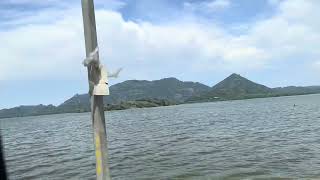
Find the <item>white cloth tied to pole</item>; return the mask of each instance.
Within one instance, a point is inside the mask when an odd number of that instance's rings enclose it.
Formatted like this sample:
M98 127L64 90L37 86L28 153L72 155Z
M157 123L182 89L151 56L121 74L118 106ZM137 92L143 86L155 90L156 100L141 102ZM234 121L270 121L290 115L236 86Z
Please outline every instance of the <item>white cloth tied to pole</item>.
M99 65L100 74L100 78L98 84L95 84L93 88L92 94L95 95L109 95L109 90L108 79L107 70L103 65Z
M98 47L96 47L83 62L83 65L87 67L90 65L95 64L99 65L98 55L98 51L99 51Z
M107 68L101 64L100 63L98 58L98 54L99 50L97 46L83 62L83 65L87 67L92 66L96 67L99 72L99 78L98 83L92 82L94 81L89 80L89 84L90 90L89 92L92 92L92 95L109 95L109 91L108 78L109 77L117 78L122 68L119 68L116 72L112 73L108 73Z

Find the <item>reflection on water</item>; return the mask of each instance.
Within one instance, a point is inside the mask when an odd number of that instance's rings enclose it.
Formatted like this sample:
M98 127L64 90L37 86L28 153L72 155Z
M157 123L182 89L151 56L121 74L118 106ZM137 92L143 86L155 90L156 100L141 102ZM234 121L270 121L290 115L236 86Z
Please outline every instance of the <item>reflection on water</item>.
M111 170L113 179L243 179L297 178L295 179L310 178L320 179L320 95L256 99L213 103L191 104L167 107L106 112ZM91 122L89 113L81 114L65 114L31 117L4 119L0 119L0 125L3 137L9 174L12 179L95 179L95 160L93 148Z

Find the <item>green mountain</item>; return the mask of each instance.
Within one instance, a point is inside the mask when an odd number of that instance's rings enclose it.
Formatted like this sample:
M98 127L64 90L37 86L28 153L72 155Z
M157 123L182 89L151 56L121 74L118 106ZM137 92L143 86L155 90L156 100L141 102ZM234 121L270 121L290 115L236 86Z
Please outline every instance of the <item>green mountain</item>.
M151 98L172 100L178 102L183 102L187 99L195 95L208 91L211 88L201 83L193 82L187 82L181 81L175 78L165 78L159 80L151 81L131 80L120 83L115 85L110 88L111 94L110 96L106 96L106 103L112 104L121 102L126 101L141 99Z
M175 78L165 78L158 80L153 81L139 80L131 80L125 81L121 83L116 84L110 87L110 95L104 97L105 104L115 105L123 102L130 101L145 99L162 99L171 101L177 103L182 103L186 100L193 96L206 92L211 88L200 83L194 82L184 82L179 80ZM89 98L89 94L84 94L80 95L76 95L66 101L57 107L62 111L64 110L68 111L76 109L79 109L79 111L87 111L90 109Z
M206 93L191 98L187 101L193 102L191 101L213 101L224 100L243 99L252 97L256 97L265 96L273 93L272 89L263 85L253 82L239 75L234 73L229 76L214 86Z
M110 95L104 97L105 105L105 110L115 110L133 108L164 106L183 103L201 102L229 100L255 98L309 94L320 93L320 86L297 87L293 86L286 87L270 88L260 84L251 81L237 74L232 74L211 88L200 83L194 82L187 82L181 81L175 78L167 78L153 81L139 80L130 80L110 86ZM48 105L26 106L21 106L9 109L0 110L0 118L27 116L38 115L61 113L66 113L85 112L90 111L90 103L88 94L76 94L76 95L67 100L59 106Z
M118 109L123 109L141 107L149 107L169 105L181 103L193 96L206 92L211 88L198 82L187 82L181 81L175 78L166 78L154 81L138 80L130 80L110 86L110 95L104 97L105 106L107 110ZM42 105L36 106L23 106L7 109L0 110L0 118L23 116L40 115L46 114L65 113L85 112L90 111L90 102L88 94L77 94L56 107L51 105L47 106Z
M242 96L248 94L260 94L271 93L272 89L267 87L263 85L258 84L247 79L239 75L234 73L220 82L214 86L212 88L209 93L215 95L225 96L236 97Z

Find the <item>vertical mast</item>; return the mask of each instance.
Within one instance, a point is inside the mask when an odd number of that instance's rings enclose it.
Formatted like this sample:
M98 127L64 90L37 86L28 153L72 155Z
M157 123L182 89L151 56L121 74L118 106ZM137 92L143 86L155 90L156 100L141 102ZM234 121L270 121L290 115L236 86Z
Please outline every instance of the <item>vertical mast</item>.
M103 95L95 95L92 93L93 89L93 85L98 84L101 77L101 72L98 66L92 64L88 66L88 76L90 91L89 91L91 102L91 114L93 126L94 138L95 149L96 163L96 174L97 180L110 180L110 174L108 160L107 144L106 131L105 120L103 99ZM97 48L97 38L94 8L93 0L82 0L82 9L85 39L86 53L87 59L93 51ZM97 54L97 60L99 63L99 57Z

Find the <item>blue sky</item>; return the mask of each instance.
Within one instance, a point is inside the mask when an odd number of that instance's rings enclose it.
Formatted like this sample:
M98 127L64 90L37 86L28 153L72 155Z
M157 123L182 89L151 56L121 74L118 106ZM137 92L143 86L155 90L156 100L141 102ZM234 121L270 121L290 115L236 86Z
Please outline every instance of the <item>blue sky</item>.
M153 80L168 77L174 77L186 81L197 81L212 86L230 74L235 72L259 83L272 87L295 85L320 85L319 73L320 69L319 49L320 35L320 10L320 1L315 0L163 0L95 0L98 37L101 61L111 70L123 67L124 69L119 78L111 81L112 84L131 79L142 79ZM79 0L0 0L0 7L0 109L21 105L44 104L52 104L57 105L77 93L87 93L87 70L80 64L85 56L82 22L81 5Z

